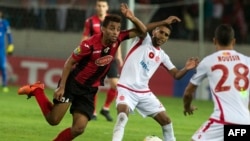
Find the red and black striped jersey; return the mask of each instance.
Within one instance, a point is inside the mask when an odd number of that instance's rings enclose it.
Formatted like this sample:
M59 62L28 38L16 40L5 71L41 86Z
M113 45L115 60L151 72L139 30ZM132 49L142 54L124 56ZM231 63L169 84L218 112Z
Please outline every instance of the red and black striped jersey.
M120 44L123 40L129 39L129 32L130 31L126 30L125 31L121 31L116 42L110 45L104 46L101 42L102 37L103 35L102 33L93 35L88 39L81 42L80 46L77 47L72 54L72 58L73 58L78 62L76 66L73 68L72 72L75 79L77 81L81 84L94 87L97 87L101 85L104 85L104 79L110 67L110 64L113 59Z
M101 24L102 22L97 15L93 15L95 16L92 16L86 19L84 26L84 29L83 36L91 36L95 34L101 33Z

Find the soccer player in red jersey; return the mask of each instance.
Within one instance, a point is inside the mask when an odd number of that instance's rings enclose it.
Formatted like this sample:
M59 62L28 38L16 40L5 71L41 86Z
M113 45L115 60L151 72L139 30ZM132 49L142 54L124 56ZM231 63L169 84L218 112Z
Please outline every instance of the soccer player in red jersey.
M64 65L60 81L59 80L58 86L54 93L53 99L53 103L49 101L44 92L44 84L40 82L34 83L36 84L26 85L18 89L18 95L26 95L29 97L34 96L36 99L40 107L45 118L50 125L58 125L69 108L72 115L72 125L60 132L54 141L70 141L83 133L94 111L94 98L98 90L98 87L103 84L104 79L110 67L112 61L121 42L134 37L144 35L146 31L146 27L133 13L126 4L122 3L120 7L121 13L135 25L135 28L121 31L121 16L109 14L104 20L102 25L100 34L96 34L86 40L82 41L78 47L73 52L66 61Z
M104 116L107 120L108 121L113 121L113 119L110 115L109 111L111 103L112 103L117 95L117 91L116 87L119 76L118 69L118 65L119 63L120 67L123 65L123 61L122 57L121 48L119 47L117 52L116 57L111 63L110 69L107 74L107 76L110 86L109 90L107 92L106 99L104 104L100 112L100 114ZM106 0L97 0L95 6L96 14L86 19L83 32L82 40L86 40L87 39L91 36L95 34L97 34L101 32L101 25L104 20L104 19L107 14L108 8L109 10L108 1ZM92 118L92 120L96 120L97 119L96 106L97 99L97 95L95 95L95 99L94 101L95 109Z

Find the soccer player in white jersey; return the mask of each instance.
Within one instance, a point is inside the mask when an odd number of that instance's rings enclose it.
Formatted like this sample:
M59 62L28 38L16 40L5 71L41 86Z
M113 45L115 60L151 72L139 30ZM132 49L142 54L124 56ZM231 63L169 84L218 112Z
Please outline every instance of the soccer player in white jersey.
M144 118L148 116L152 118L159 123L162 128L164 141L176 141L174 134L173 127L170 118L167 114L164 107L156 96L151 91L148 85L150 79L160 65L162 65L175 79L179 79L186 74L188 70L194 69L197 65L198 60L194 58L189 58L186 63L184 69L178 70L173 64L170 59L168 55L162 50L160 46L164 44L168 40L171 30L171 24L175 22L180 22L179 18L175 16L171 16L166 19L162 21L151 23L146 26L148 31L153 30L152 37L147 32L143 38L136 37L132 45L132 47L126 56L124 65L121 72L120 78L117 85L118 95L116 99L116 105L118 114L113 132L113 137L112 141L121 141L123 138L125 125L127 124L128 118L129 113L134 111L135 107Z
M234 31L230 25L222 24L217 27L213 41L216 48L216 52L212 54L207 56L201 61L197 67L196 74L193 75L190 81L185 90L183 98L184 106L184 115L191 115L196 108L195 106L191 105L192 99L198 84L200 84L204 78L208 78L210 89L212 96L214 104L214 110L210 117L192 137L192 141L223 141L224 125L227 124L235 124L239 125L250 124L250 116L248 106L249 102L250 62L250 58L234 50L235 40L234 35Z

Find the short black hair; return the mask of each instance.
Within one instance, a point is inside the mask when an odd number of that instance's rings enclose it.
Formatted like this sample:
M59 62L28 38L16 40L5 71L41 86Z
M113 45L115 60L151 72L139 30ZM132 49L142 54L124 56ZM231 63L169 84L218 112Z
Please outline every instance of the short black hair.
M163 26L167 27L171 32L172 30L173 29L171 24L166 24Z
M172 25L170 24L166 24L159 26L154 29L161 27L165 27L169 29L171 32L172 30Z
M102 24L103 27L107 27L107 26L110 22L114 22L121 23L122 19L121 16L120 16L116 14L110 14L106 16Z
M232 27L230 25L226 24L222 24L220 25L216 28L214 36L218 41L219 44L223 46L225 46L229 45L232 39L234 39L234 31Z
M108 4L108 0L98 0L95 2L107 2Z

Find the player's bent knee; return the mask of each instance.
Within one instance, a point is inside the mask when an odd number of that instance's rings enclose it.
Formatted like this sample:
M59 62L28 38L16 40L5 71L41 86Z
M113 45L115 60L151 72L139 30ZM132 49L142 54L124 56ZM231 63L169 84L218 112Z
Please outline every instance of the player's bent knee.
M49 116L51 117L46 118L47 122L52 126L55 126L59 124L61 120L62 119L57 117L53 117Z
M60 122L61 121L57 121L47 120L47 121L51 126L55 126L59 124Z
M80 128L74 127L72 128L72 132L74 136L78 136L84 133L84 128Z
M169 116L167 116L165 112L161 112L157 114L153 117L161 126L163 126L167 124L171 123L171 120Z

